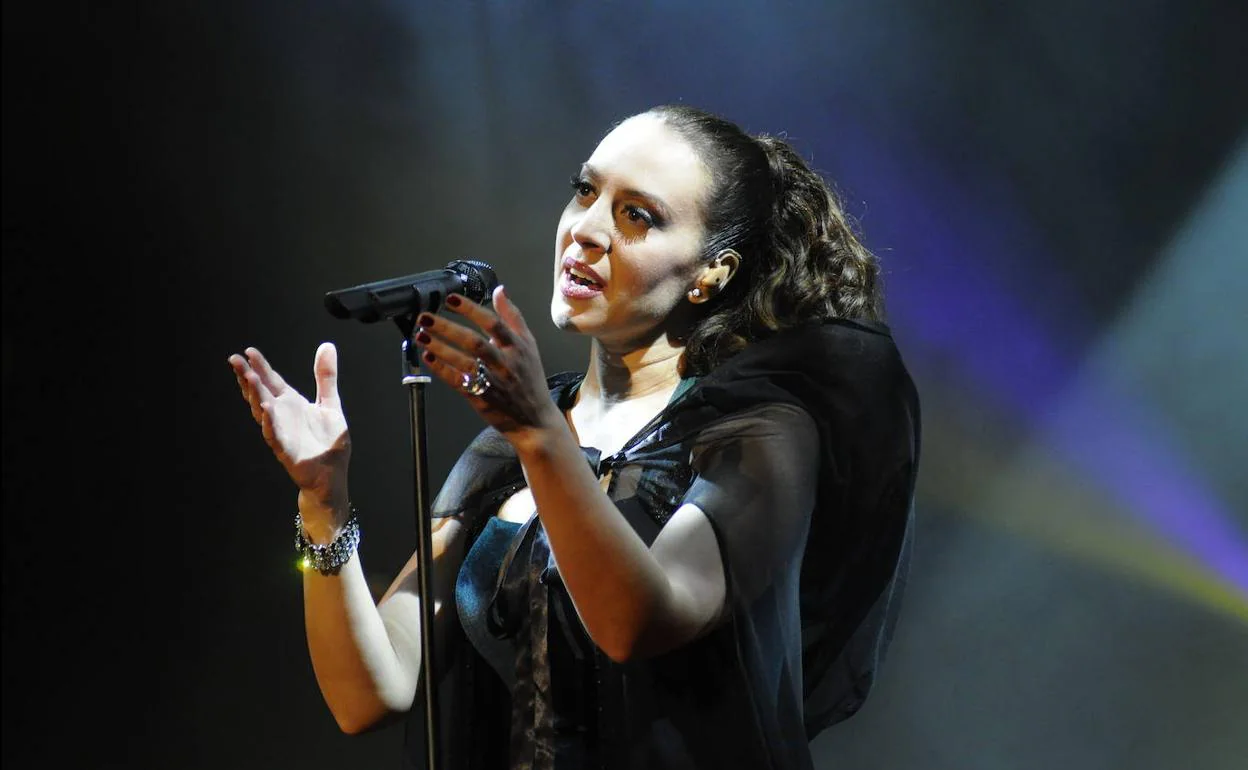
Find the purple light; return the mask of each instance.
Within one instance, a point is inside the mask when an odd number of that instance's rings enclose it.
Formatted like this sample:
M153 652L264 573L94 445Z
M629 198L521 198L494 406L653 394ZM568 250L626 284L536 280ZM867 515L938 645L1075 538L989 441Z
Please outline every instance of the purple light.
M1123 389L1112 388L1105 379L1080 375L1081 359L1091 355L1098 331L1079 321L1076 302L1055 272L1038 269L1051 262L1035 246L1039 241L1016 212L1009 193L961 172L956 176L923 161L885 153L863 132L854 133L840 124L834 150L843 176L855 180L855 197L872 201L870 220L864 223L870 244L882 250L890 321L904 346L923 357L952 360L982 391L967 398L989 396L1016 413L1034 432L1035 438L1052 448L1173 545L1192 555L1248 596L1248 547L1228 514L1149 417L1149 411Z
M1248 549L1231 518L1206 491L1184 458L1170 449L1162 430L1138 403L1115 389L1102 378L1091 378L1071 393L1049 420L1044 433L1048 443L1061 451L1065 457L1089 473L1117 499L1175 546L1198 557L1204 563L1248 596Z

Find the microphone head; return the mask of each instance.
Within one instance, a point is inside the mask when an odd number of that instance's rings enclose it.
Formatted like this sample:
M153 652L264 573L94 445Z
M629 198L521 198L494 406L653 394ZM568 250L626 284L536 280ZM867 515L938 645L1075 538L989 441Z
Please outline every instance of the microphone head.
M492 266L482 261L476 260L457 260L448 264L447 268L461 275L464 280L464 295L475 302L482 303L492 297L493 290L498 286L498 279Z

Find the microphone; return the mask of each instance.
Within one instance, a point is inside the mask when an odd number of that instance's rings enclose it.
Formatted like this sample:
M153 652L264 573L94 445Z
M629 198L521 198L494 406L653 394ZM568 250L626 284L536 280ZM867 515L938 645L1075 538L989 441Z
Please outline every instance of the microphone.
M445 268L397 278L383 280L329 292L325 296L325 308L338 319L356 319L366 324L401 316L412 316L425 311L432 313L440 308L447 294L455 292L479 303L491 295L498 282L494 269L487 263L475 260L455 260Z

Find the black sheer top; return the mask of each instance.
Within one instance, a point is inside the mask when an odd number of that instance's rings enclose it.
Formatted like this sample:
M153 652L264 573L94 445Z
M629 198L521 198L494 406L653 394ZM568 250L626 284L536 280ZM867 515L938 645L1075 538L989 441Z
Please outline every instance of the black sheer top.
M839 321L793 329L751 346L696 382L685 380L665 409L616 453L606 458L594 447L581 447L596 475L611 474L607 494L645 543L650 543L680 504L693 503L706 513L719 543L729 590L727 619L709 633L677 650L647 660L617 664L595 647L578 620L537 516L519 526L494 517L501 502L525 484L511 445L491 428L480 433L457 462L433 506L434 516L461 516L469 529L469 548L455 588L460 634L442 655L450 662L439 690L446 768L812 768L808 742L819 730L854 713L862 703L887 646L908 561L912 495L918 448L918 398L886 329L878 325ZM552 399L569 410L583 375L566 373L550 377ZM407 733L409 766L422 766L422 715L414 710Z

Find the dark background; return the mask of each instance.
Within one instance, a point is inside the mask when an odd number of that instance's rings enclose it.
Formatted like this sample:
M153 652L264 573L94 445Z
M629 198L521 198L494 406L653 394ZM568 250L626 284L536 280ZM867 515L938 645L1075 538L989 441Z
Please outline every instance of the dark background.
M382 586L411 552L408 429L395 331L335 321L321 307L324 291L476 257L492 262L537 331L548 373L584 367L587 341L560 335L547 322L553 231L570 175L614 122L654 104L680 101L716 111L756 132L784 133L839 189L885 267L891 322L925 399L926 435L915 571L891 660L864 712L815 741L817 765L829 768L1238 768L1248 752L1248 485L1245 481L1248 297L1248 57L1245 3L1170 0L1024 3L899 1L825 4L312 2L5 3L3 14L3 758L6 766L395 768L402 728L351 738L338 733L317 692L303 638L300 584L290 544L295 492L259 439L224 359L254 343L300 388L311 388L311 357L320 340L336 341L355 446L351 491L363 514L363 561ZM450 391L430 390L430 476L439 481L480 423Z

